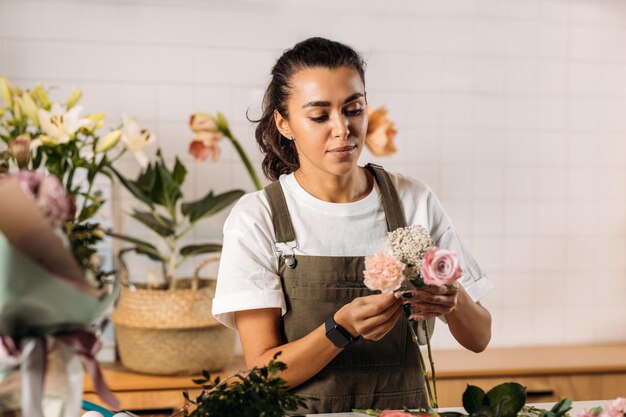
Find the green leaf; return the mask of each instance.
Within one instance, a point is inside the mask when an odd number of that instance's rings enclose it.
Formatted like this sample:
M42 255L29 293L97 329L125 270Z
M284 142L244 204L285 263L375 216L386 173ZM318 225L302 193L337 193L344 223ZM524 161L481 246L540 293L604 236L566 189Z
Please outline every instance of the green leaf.
M477 411L479 407L485 404L485 398L486 394L481 388L468 384L467 387L462 396L462 401L464 409L469 413L473 413Z
M151 194L153 201L167 208L169 212L174 212L176 201L182 197L182 193L179 185L174 180L164 164L160 163L156 165L157 174L153 190Z
M158 250L156 247L149 243L135 238L120 234L112 232L113 231L107 231L106 234L110 236L136 245L134 249L136 252L147 255L151 259L157 261L166 262L167 260Z
M190 217L189 218L190 223L194 223L200 219L215 214L241 198L246 193L242 190L232 190L215 196L212 191L210 192L203 198L194 202L188 203L184 203L181 208L183 214Z
M565 415L572 407L572 400L568 398L564 398L558 402L551 408L550 412L554 414L557 417L561 417Z
M122 185L134 196L143 202L153 208L153 202L149 196L143 192L141 188L135 183L126 179L124 176L111 166L110 168L118 179L119 179Z
M517 413L522 409L526 401L526 388L518 383L510 382L498 385L487 392L486 396L490 407L494 412L495 417L517 417Z
M137 178L134 183L138 187L146 194L149 194L153 188L156 180L156 176L154 168L151 162L145 169L140 172Z
M198 245L189 245L184 247L180 249L180 254L183 256L193 256L205 253L218 252L222 251L222 244L200 244Z
M172 220L157 213L146 212L144 211L134 210L131 216L145 225L158 234L162 236L169 236L175 233L174 226Z
M185 167L181 162L177 156L175 160L175 165L172 174L173 180L180 186L182 185L186 176L187 172L186 168Z

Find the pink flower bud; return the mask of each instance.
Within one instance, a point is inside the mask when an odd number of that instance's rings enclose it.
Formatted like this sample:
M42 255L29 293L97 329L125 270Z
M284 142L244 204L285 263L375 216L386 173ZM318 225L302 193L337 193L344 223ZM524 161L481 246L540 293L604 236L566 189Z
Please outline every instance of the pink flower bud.
M30 159L30 152L31 138L28 134L23 134L15 138L10 142L9 147L11 155L15 158L19 168L23 168L26 167Z

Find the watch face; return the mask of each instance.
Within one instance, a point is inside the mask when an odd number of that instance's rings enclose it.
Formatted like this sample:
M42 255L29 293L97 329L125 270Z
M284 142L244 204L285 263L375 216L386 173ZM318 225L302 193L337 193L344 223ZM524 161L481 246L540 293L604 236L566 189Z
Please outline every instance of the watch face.
M326 320L325 327L326 331L326 335L328 338L336 347L343 348L349 344L353 341L349 334L335 322L332 315Z

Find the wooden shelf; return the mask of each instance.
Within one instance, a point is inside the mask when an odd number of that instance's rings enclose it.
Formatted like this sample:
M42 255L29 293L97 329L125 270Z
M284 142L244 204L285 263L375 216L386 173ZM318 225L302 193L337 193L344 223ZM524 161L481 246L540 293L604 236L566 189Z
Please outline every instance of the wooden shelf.
M433 352L438 378L480 377L495 376L530 376L572 374L592 374L626 372L626 344L607 345L535 346L531 347L499 348L488 349L478 354L465 350L437 350Z

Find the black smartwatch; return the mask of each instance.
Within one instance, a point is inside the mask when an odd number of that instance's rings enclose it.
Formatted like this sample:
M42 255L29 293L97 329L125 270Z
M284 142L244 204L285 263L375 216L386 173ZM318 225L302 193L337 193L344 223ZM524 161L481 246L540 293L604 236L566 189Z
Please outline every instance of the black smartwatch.
M329 316L325 322L326 337L337 347L340 348L344 348L353 343L357 341L360 337L355 338L345 329L341 326L336 323L334 319L334 313Z

